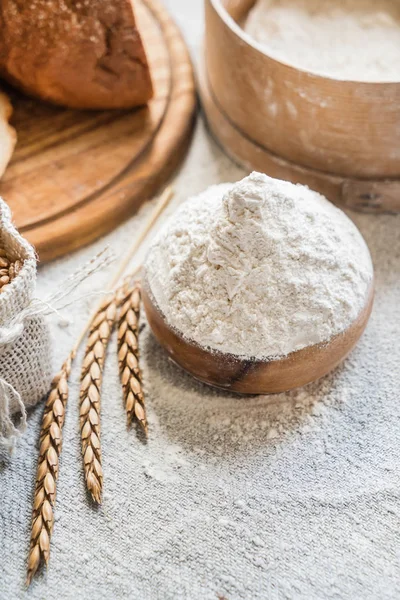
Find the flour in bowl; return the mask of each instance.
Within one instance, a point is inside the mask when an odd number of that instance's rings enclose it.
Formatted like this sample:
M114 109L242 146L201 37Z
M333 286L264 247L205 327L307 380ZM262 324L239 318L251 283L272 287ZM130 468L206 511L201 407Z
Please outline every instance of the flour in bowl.
M244 27L245 31L255 40L264 46L267 53L278 59L302 69L341 79L365 81L400 81L400 0L258 0L250 12Z
M244 357L264 358L285 356L293 351L328 340L344 331L357 317L363 308L372 282L373 272L369 251L360 233L346 215L320 195L303 186L277 180L257 172L237 183L213 186L183 204L159 233L149 251L145 265L145 275L154 299L169 325L186 338L208 348Z

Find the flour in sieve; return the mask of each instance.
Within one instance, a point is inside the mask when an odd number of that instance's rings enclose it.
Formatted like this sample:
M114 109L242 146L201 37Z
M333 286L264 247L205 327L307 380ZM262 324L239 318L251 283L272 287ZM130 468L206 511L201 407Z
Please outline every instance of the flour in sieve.
M237 183L212 186L200 195L185 202L161 230L148 253L145 269L151 292L169 324L184 336L205 347L241 356L260 358L283 356L307 346L326 341L345 330L356 318L364 305L373 274L369 251L361 235L346 215L320 195L303 186L273 179L258 173L254 173Z
M321 74L338 78L363 81L400 81L400 0L258 0L250 12L244 27L246 32L264 47L269 54L294 66Z

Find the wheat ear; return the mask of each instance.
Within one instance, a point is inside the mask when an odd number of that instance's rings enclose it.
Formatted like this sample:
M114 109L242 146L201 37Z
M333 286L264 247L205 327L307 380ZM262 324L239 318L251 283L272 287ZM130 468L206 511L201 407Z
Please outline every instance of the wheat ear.
M110 294L100 305L93 316L89 321L90 325L85 327L79 337L75 347L78 348L89 329L89 338L84 359L81 377L80 406L80 417L82 450L85 476L87 488L96 503L101 503L103 477L101 463L100 424L100 398L102 375L107 347L116 318L116 299L117 293L114 289L127 267L132 258L140 247L150 230L173 196L172 188L168 187L164 191L145 225L126 253L109 285Z
M62 433L69 390L68 383L74 354L72 352L63 365L59 373L53 379L50 392L46 403L41 426L39 458L33 504L31 535L26 584L29 586L33 577L42 563L48 564L50 549L50 539L54 523L54 516L53 512L56 496L56 483L58 475L58 468L62 442Z
M54 522L53 509L55 504L56 484L58 473L58 462L61 451L62 439L62 431L69 391L68 384L72 362L81 344L92 327L100 309L98 309L95 314L84 327L77 340L73 349L57 375L53 379L42 422L40 437L40 449L36 482L34 494L31 537L26 584L30 584L41 563L48 564L50 549L50 539ZM130 248L108 288L112 290L126 268L129 262L173 196L172 188L168 187L164 191L149 219ZM100 397L96 407L95 393L98 389L97 385L92 384L92 378L95 374L96 367L87 369L90 376L88 392L89 403L93 404L94 411L90 415L91 405L86 419L92 428L91 418L95 418L94 413L98 414ZM93 467L96 471L98 487L93 490L101 494L102 473L100 460L93 460ZM18 274L21 264L16 260L12 277ZM103 366L105 351L101 353L100 346L93 343L102 358ZM85 419L82 409L83 403L81 400L81 424ZM5 250L0 249L0 258L6 258ZM96 481L95 476L92 471L91 482ZM96 384L100 378L96 378ZM97 427L99 432L99 421Z
M101 503L103 476L101 461L100 422L100 406L102 378L107 347L115 324L117 307L115 292L111 292L103 301L94 316L91 325L81 372L80 403L80 421L83 464L87 489L96 503Z
M136 417L146 434L148 429L142 384L142 377L139 365L139 321L140 315L141 293L139 283L132 286L126 285L121 290L119 296L119 302L120 308L118 324L118 359L120 376L123 392L124 401L127 415L127 422L129 426Z

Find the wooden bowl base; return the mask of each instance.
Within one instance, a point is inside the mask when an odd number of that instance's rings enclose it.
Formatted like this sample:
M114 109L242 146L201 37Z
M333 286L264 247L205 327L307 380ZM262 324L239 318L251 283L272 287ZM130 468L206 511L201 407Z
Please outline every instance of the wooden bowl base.
M364 308L357 319L346 331L323 344L319 344L305 348L280 359L266 360L249 360L215 351L210 351L193 342L186 340L167 324L163 315L157 306L147 283L144 278L142 293L143 301L149 324L155 336L174 362L198 380L212 386L243 394L266 394L282 392L305 385L322 377L339 365L354 347L365 329L372 310L374 293L372 284L367 295Z

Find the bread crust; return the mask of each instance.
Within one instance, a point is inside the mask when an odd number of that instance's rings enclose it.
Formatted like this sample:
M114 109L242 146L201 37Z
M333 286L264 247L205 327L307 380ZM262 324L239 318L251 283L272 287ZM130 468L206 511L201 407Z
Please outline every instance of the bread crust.
M59 105L81 109L129 108L147 103L154 93L145 51L136 24L131 0L0 0L0 73L7 80L29 94Z

